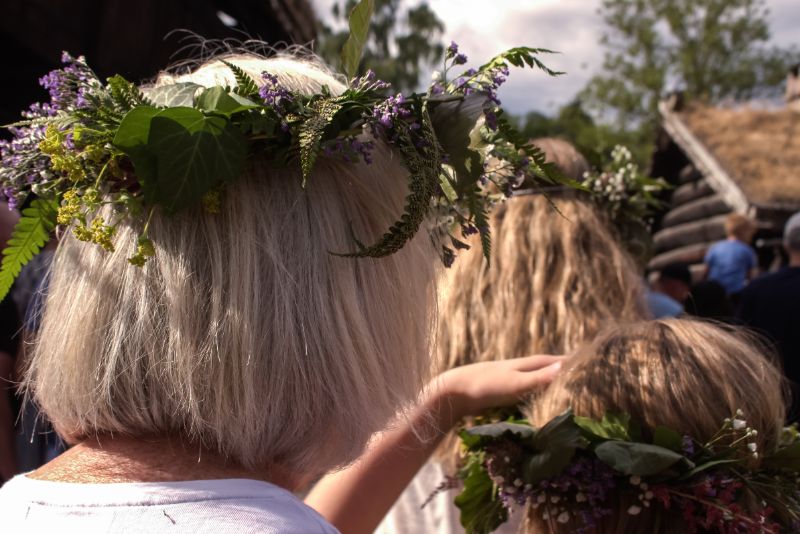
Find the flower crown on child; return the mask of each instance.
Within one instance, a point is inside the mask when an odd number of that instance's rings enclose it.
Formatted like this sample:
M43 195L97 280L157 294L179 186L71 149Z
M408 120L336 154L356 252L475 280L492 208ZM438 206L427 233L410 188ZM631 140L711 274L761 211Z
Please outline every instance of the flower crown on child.
M503 195L492 194L487 186L491 182L507 193L524 179L565 183L569 182L504 119L496 91L508 75L510 66L539 68L555 76L536 56L549 50L525 47L511 48L485 64L451 79L447 73L468 61L453 42L446 50L445 67L425 93L386 95L390 85L376 79L373 72L355 76L368 30L372 2L361 0L350 15L351 34L342 51L344 74L350 82L342 95L333 95L327 87L310 96L285 89L274 74L263 72L261 86L239 67L225 61L237 80L236 87L204 87L187 81L142 91L117 74L103 83L82 58L63 54L64 66L39 80L50 93L51 103L32 105L22 121L8 127L15 139L0 144L0 187L11 208L29 202L4 252L0 274L0 298L5 295L24 264L37 254L56 225L69 226L77 239L93 242L111 252L117 225L127 219L142 228L129 261L141 267L156 251L148 235L148 224L154 208L172 214L189 207L203 205L208 212L217 212L226 185L238 179L251 156L267 157L275 165L299 165L304 187L320 155L368 165L375 140L383 141L398 151L408 172L409 191L401 217L373 244L363 244L354 237L355 251L336 251L351 257L381 257L394 253L416 234L426 217L433 214L430 234L446 265L452 263L456 250L468 246L454 234L480 233L486 259L491 251L487 212ZM115 208L109 220L98 214L100 207L109 204ZM488 157L504 162L487 171Z
M650 429L648 440L640 427L625 414L608 413L600 420L575 416L570 409L537 430L521 419L472 427L459 432L467 454L462 469L441 488L462 486L462 491L454 500L461 513L461 523L469 534L490 533L505 522L514 506L528 505L546 521L573 527L576 532L591 532L595 525L612 512L609 494L628 493L631 498L627 513L635 517L648 508L671 510L681 514L690 532L700 530L730 533L774 533L800 530L800 434L795 427L785 427L777 450L761 457L754 441L756 430L749 428L741 411L724 421L719 431L706 443L664 427Z

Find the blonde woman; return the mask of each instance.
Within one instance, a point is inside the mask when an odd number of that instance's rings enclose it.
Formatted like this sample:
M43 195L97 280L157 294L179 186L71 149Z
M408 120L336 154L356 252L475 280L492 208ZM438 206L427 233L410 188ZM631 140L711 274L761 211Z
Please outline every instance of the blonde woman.
M493 245L492 263L488 266L482 259L478 239L471 240L473 249L459 259L443 278L437 350L441 363L447 370L474 363L516 359L532 354L569 354L610 323L638 320L646 316L642 282L630 257L615 239L614 232L589 199L552 191L547 194L517 194L495 210L491 218ZM329 476L306 500L344 532L372 532L399 494L403 493L377 531L384 532L463 532L450 492L439 493L421 509L435 488L452 472L459 455L456 435L446 434L457 421L439 414L445 409L432 400L425 405L438 425L438 433L429 429L416 436L403 421L393 433L376 439L368 453L350 470ZM536 140L548 153L548 158L579 178L588 165L572 146L562 140ZM493 402L472 402L470 410L459 415L478 415ZM513 404L526 397L521 389L516 398L507 397L502 404ZM380 482L380 491L366 481L370 479ZM438 452L432 461L425 462L438 445ZM479 377L481 367L469 367ZM531 384L540 387L550 379ZM523 369L530 363L516 362ZM553 216L555 207L563 216ZM398 445L404 449L395 456Z
M786 410L781 374L758 343L732 330L699 321L668 319L613 327L579 350L564 366L564 370L539 398L532 402L527 414L532 425L539 428L571 406L576 415L600 420L606 412L629 414L632 421L641 425L643 435L650 436L660 426L667 427L699 443L707 443L718 433L724 421L739 413L740 424L755 431L748 434L749 447L756 452L749 467L753 469L778 446ZM588 531L598 534L624 534L631 533L676 534L693 531L691 526L714 520L705 532L726 532L737 523L725 523L734 511L706 516L701 506L682 510L678 501L668 510L656 503L646 507L638 497L641 491L632 491L621 484L610 489L601 507L607 510ZM530 533L569 533L585 526L580 523L581 514L576 512L581 505L574 501L561 499L559 513L546 515L544 506L528 506L524 531ZM750 514L749 506L758 507L761 503L746 500L737 501L740 514ZM736 484L729 476L716 491L723 492L726 484ZM749 531L774 532L773 527L765 524L762 529Z
M379 260L342 258L328 252L352 248L352 232L375 241L402 211L408 172L386 146L378 145L371 165L320 158L305 190L297 166L279 166L254 158L243 175L226 187L216 214L196 205L170 217L156 209L147 227L155 252L141 269L130 265L128 245L142 229L124 220L113 237L114 253L66 234L56 252L41 326L25 377L25 389L73 448L44 467L11 480L0 493L0 509L9 531L63 531L296 532L335 532L327 522L287 491L359 455L369 436L384 426L398 409L413 400L428 374L434 261L426 236L411 241L400 252ZM344 86L319 64L282 57L266 60L249 56L225 57L260 81L262 71L273 73L284 87L297 92L342 91ZM178 79L163 76L155 85L178 81L213 86L237 84L228 68L217 59ZM111 219L111 207L99 213Z

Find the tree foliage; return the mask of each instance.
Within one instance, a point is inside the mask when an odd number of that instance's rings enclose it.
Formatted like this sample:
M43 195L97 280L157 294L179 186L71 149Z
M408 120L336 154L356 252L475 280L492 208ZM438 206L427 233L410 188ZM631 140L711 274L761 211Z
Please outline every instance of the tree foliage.
M603 0L599 11L607 27L601 42L606 50L601 72L591 79L581 95L591 109L600 111L621 129L637 130L650 139L657 119L657 104L667 90L681 90L687 98L715 102L729 98L740 100L777 93L789 63L790 51L768 46L769 33L765 0Z
M371 26L359 71L363 72L367 68L374 70L379 78L391 83L397 91L417 90L420 80L420 73L427 67L438 64L442 57L444 49L441 40L445 25L425 2L413 7L401 9L401 0L375 0ZM317 51L324 59L333 65L340 65L339 53L349 33L344 23L357 0L337 0L332 9L334 20L343 23L338 31L322 23Z

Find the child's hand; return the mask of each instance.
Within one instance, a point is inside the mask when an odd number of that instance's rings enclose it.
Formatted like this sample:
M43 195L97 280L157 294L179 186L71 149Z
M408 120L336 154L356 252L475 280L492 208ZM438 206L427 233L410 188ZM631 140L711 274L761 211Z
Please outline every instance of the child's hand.
M491 408L516 404L532 392L546 386L555 378L561 367L564 356L536 355L522 358L478 363L455 368L441 374L433 384L431 392L436 397L442 423L452 425L465 416L477 415Z

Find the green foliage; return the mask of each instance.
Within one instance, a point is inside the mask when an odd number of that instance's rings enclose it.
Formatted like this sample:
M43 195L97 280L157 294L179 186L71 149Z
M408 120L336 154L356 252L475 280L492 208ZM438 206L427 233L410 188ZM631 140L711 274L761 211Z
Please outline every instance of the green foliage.
M331 124L338 112L342 109L342 104L335 98L323 98L312 103L311 108L316 111L311 117L300 125L299 132L299 140L301 167L303 179L303 186L305 186L312 170L320 149L320 143L326 130Z
M145 200L151 204L158 204L169 213L173 213L187 206L199 204L204 195L219 184L237 178L242 172L247 154L247 142L239 130L223 117L206 115L194 108L184 107L173 107L162 110L142 106L134 110L123 119L114 141L115 146L127 154L131 160L143 189Z
M374 0L374 12L359 66L354 72L363 72L368 68L374 70L379 78L388 82L398 91L416 90L420 84L420 72L437 64L441 60L444 48L441 42L444 26L442 22L425 2L406 9L400 0ZM316 51L331 64L337 64L341 59L340 52L349 35L348 30L337 30L324 25L320 28L319 45ZM342 24L356 5L356 0L337 0L332 10L337 25Z
M684 456L669 449L644 443L634 443L626 441L606 441L596 446L595 453L599 459L619 472L628 475L634 475L647 476L661 473L684 459Z
M248 98L253 98L258 96L259 88L255 81L243 69L232 63L223 60L222 62L233 72L237 83L237 85L234 89L235 94Z
M30 207L24 209L2 254L3 258L0 267L0 301L6 297L23 266L29 262L41 249L47 242L55 226L58 203L53 200L38 198L31 202Z
M146 104L147 100L136 86L119 75L115 75L107 79L107 85L111 96L117 107L118 111L125 112L136 106Z
M344 72L348 78L352 78L356 76L358 72L358 68L366 45L369 32L370 22L374 9L374 4L373 0L360 0L352 9L348 18L349 35L341 51L341 60Z
M746 99L756 95L775 94L789 66L789 51L766 47L769 37L764 0L641 0L634 2L626 0L603 0L600 12L607 26L602 42L607 50L601 72L590 80L582 95L591 108L614 122L622 131L637 131L648 143L652 142L658 117L657 106L669 84L684 91L686 98L716 102L726 98Z
M574 421L579 427L589 435L590 439L617 440L631 440L630 427L630 416L627 414L618 414L609 412L603 415L602 420L598 421L587 417L575 416Z
M196 107L203 110L228 116L244 111L261 108L259 104L249 99L234 92L233 93L222 87L217 86L205 90L198 95L196 99Z
M507 511L498 498L496 488L486 472L482 467L479 456L472 456L460 474L464 481L464 488L454 500L455 505L461 510L460 521L467 534L486 534L493 531L507 520L508 515Z
M193 106L195 101L195 95L200 91L204 89L201 85L191 82L179 82L181 83L172 84L154 88L148 91L147 97L152 105L160 107L176 107L180 106L189 107Z

